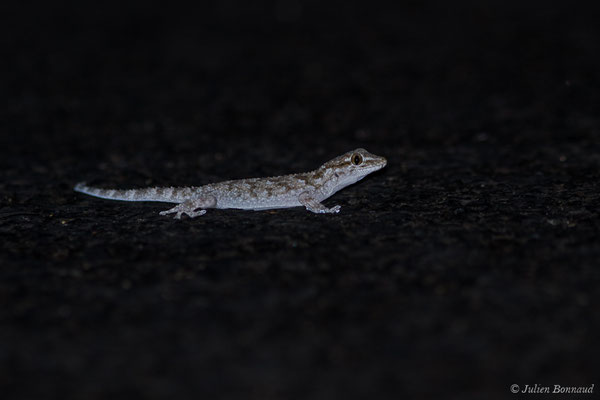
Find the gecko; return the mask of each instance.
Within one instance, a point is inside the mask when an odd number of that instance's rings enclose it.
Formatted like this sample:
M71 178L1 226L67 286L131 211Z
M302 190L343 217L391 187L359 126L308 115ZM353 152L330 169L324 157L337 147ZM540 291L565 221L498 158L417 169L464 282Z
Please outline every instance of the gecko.
M338 213L342 207L338 205L328 208L320 203L342 189L357 182L369 174L385 167L388 161L383 157L372 154L361 147L330 160L315 170L308 172L272 177L231 180L199 186L183 187L159 187L123 190L92 187L82 182L73 187L75 191L100 198L114 200L177 203L175 207L159 213L161 215L175 214L174 219L180 219L183 214L193 218L203 215L211 208L228 209L262 210L297 207L303 206L309 211L315 213Z

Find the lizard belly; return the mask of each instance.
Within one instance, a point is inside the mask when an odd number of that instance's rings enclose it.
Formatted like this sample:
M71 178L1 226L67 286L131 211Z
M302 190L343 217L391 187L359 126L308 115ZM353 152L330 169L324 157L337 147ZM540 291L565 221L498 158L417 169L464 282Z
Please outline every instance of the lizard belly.
M263 210L285 208L296 207L301 206L297 195L293 194L266 196L264 197L248 195L235 196L227 195L217 197L217 201L216 208L227 209L227 208L251 210Z

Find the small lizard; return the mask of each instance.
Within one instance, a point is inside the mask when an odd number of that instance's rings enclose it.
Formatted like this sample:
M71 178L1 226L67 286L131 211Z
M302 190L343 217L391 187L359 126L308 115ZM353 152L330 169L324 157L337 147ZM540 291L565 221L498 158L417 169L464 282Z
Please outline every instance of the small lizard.
M160 215L176 214L174 218L179 219L185 214L192 218L206 214L207 208L262 210L303 206L312 213L337 213L341 210L339 204L329 209L320 203L340 190L358 181L367 175L384 167L388 163L386 159L360 148L332 159L313 171L309 172L273 177L232 180L195 187L165 187L122 190L97 188L88 186L84 183L77 184L73 190L100 198L127 201L150 201L178 203L178 205L166 211L161 211Z

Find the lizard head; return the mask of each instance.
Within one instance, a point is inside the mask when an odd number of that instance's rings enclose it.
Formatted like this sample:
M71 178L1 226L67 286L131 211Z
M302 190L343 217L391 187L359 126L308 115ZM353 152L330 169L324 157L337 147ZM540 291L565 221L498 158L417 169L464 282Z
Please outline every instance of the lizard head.
M367 175L380 169L386 166L387 160L383 157L375 155L361 148L348 152L329 161L322 165L323 172L336 180L336 189L338 190L354 183L363 178Z

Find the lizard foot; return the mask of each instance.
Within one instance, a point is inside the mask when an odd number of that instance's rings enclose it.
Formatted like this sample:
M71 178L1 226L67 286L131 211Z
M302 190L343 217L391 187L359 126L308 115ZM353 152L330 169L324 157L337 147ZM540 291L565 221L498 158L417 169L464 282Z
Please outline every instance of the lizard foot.
M308 210L314 213L319 213L324 214L322 213L332 214L339 213L341 208L341 206L337 205L333 207L329 208L327 208L323 206L319 203L318 205L319 207L316 206L306 207L307 209Z
M181 219L182 214L186 214L191 218L193 218L204 215L207 211L203 209L198 211L194 211L194 208L188 207L190 206L184 203L182 203L168 210L158 213L163 216L171 214L177 214L173 217L176 219Z
M168 210L160 212L160 216L161 215L175 214L175 219L181 219L182 214L187 214L191 218L193 218L204 215L207 212L205 208L215 207L216 203L216 198L213 196L206 196L204 197L195 198L187 200Z
M327 209L326 213L339 213L341 208L341 206L339 205L337 205L331 208Z

